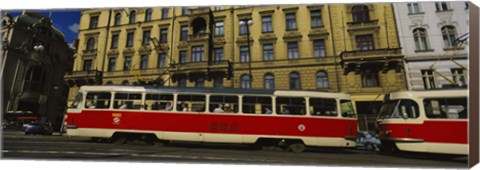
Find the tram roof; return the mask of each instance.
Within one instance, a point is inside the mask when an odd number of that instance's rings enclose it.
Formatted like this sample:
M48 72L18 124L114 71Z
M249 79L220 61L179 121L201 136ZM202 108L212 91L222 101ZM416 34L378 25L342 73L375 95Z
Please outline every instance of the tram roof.
M468 90L466 89L441 89L437 90L432 90L412 91L402 91L391 93L390 96L391 99L410 98L416 98L435 97L453 97L468 96Z
M247 95L251 94L260 95L271 95L292 96L315 97L332 97L349 98L349 95L344 93L336 93L315 91L301 90L278 90L256 89L251 89L229 88L217 88L179 87L170 87L162 86L164 87L146 86L132 86L114 85L110 85L106 86L100 85L102 86L82 86L80 90L89 91L115 91L138 92L166 93L204 93L233 94L243 94Z

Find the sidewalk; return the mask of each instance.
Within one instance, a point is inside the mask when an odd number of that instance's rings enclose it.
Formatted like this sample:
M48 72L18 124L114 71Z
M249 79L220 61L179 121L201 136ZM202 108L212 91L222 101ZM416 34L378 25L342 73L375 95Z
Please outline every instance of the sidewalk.
M87 141L91 139L92 138L87 137L69 136L65 134L60 134L59 132L55 132L51 135L25 135L24 132L20 131L3 130L2 133L2 140L14 139L39 140L58 140L77 141Z

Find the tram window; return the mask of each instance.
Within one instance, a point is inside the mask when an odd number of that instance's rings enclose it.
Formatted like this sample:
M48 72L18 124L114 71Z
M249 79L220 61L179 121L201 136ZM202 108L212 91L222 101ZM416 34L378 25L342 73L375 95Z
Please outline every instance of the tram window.
M116 93L115 95L114 104L114 108L117 109L123 109L134 110L138 110L142 108L142 95L138 93Z
M356 117L356 115L353 108L352 102L349 100L342 100L340 101L340 105L341 113L342 117Z
M276 100L276 106L277 114L286 115L305 115L306 113L306 109L305 98L295 97L277 97Z
M89 92L91 93L87 93L85 105L85 108L90 109L108 109L110 106L111 93L107 92Z
M171 94L147 94L145 100L145 109L148 110L156 110L173 111L173 95Z
M238 96L227 96L213 95L211 96L210 97L210 101L209 106L210 112L217 113L238 113Z
M261 97L249 96L245 96L241 99L243 99L242 107L242 111L243 113L252 114L272 114L272 98L270 97Z
M424 101L424 105L425 111L427 118L440 119L467 119L468 115L467 100L466 98L440 98L435 99L429 98L431 99L425 99Z
M331 116L336 117L337 115L337 107L336 102L334 99L314 98L310 98L309 100L310 108L309 108L311 115L316 116Z
M82 93L78 93L75 97L75 99L70 108L80 108L81 104L82 106L83 99L83 95Z
M206 103L206 97L203 95L178 95L177 98L177 111L186 112L203 112L205 111Z

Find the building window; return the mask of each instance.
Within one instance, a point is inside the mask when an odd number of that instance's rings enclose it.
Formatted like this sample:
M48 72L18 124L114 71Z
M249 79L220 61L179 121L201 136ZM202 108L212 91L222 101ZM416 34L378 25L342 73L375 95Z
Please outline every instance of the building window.
M357 50L373 50L374 48L373 36L371 35L359 35L361 36L356 36L356 40Z
M450 48L454 47L455 44L454 43L457 37L456 36L456 30L454 26L445 26L441 28L444 44L444 45L446 48Z
M449 8L448 2L436 2L435 4L437 13L438 12L443 11L447 11L451 10Z
M127 38L126 47L133 47L134 41L134 32L128 32L127 34Z
M90 17L90 20L89 29L92 29L97 28L98 24L99 16L94 16Z
M317 88L320 89L324 89L329 88L328 76L326 72L324 71L320 71L318 72L317 72L316 76L316 80Z
M188 26L184 25L186 26L181 26L180 40L187 40L188 36Z
M314 40L313 43L313 49L314 57L324 57L326 56L325 41L322 39L318 40Z
M118 48L118 44L119 36L118 34L113 34L115 35L112 35L111 49L117 49Z
M168 34L168 29L166 28L162 28L160 31L160 43L167 43L168 37L167 38Z
M152 19L152 9L147 9L145 12L145 21L151 21Z
M129 23L131 24L136 22L136 12L135 11L131 11L129 17Z
M465 74L465 69L459 68L453 68L455 69L451 69L452 75L452 77L455 83L459 86L466 86L468 81L467 82L466 72Z
M166 53L159 53L158 55L157 68L164 68L166 65Z
M150 43L150 37L151 31L149 30L147 30L143 32L142 46L143 45L149 45Z
M273 61L274 59L274 54L273 45L271 44L264 44L263 47L263 57L264 61Z
M125 59L123 69L125 71L129 71L131 66L132 61L132 57L130 56L125 56Z
M89 52L91 52L95 50L95 38L92 37L88 39L87 42L87 49L85 49Z
M427 33L425 29L421 28L416 28L418 29L414 29L413 32L414 41L415 41L416 50L428 50L429 48L427 38Z
M299 57L299 55L298 42L289 42L288 41L287 46L288 59L298 59Z
M213 78L214 82L214 86L215 88L219 88L223 87L223 76L218 75Z
M204 83L205 79L202 77L198 77L195 81L195 87L204 87Z
M121 24L121 13L117 13L115 14L114 25L117 26Z
M179 58L179 63L182 64L187 62L187 51L180 51Z
M267 73L266 75L265 73L264 80L264 88L267 89L275 89L275 79L273 74L271 73Z
M273 32L272 21L272 17L270 16L263 16L262 19L262 32L264 33Z
M369 14L369 10L367 6L365 5L357 5L352 8L353 22L356 23L362 22L366 22L370 21Z
M108 70L109 72L114 71L115 71L116 57L110 57L109 60L108 66Z
M378 87L380 86L379 77L379 72L376 68L368 67L363 67L361 71L362 88L363 87Z
M215 48L214 51L214 61L223 61L224 59L224 52L223 48Z
M242 80L240 80L241 82L240 87L246 89L252 88L251 87L251 76L249 75L243 74L245 75L242 75L240 79Z
M167 19L169 16L169 8L162 8L162 19Z
M240 49L240 62L249 62L250 60L249 47L247 46L241 46Z
M86 59L84 60L83 71L88 71L92 69L92 59Z
M240 35L246 35L248 32L248 24L240 24L239 27Z
M420 13L420 10L419 3L408 3L407 5L409 14L415 14Z
M314 10L316 11L312 11L310 12L311 18L311 28L315 28L322 27L323 25L322 19L321 10Z
M217 36L223 36L224 34L224 22L222 21L218 21L216 22L215 23L215 30L214 35Z
M140 69L147 69L148 67L148 57L150 56L146 55L142 55L141 58L140 65Z
M436 88L435 78L434 75L434 71L432 70L421 70L423 82L424 82L424 88L427 89L432 89Z
M188 7L182 7L182 16L188 15L189 13Z
M301 83L300 74L297 72L295 71L290 73L290 77L289 81L290 89L301 89Z
M222 6L215 6L215 10L217 11L222 10L225 8Z
M297 28L296 21L296 17L295 13L290 13L286 14L286 28L287 32L289 30L296 30Z
M193 46L192 49L192 62L199 62L204 61L204 46Z
M185 77L183 77L179 79L178 82L178 87L187 87L187 78Z

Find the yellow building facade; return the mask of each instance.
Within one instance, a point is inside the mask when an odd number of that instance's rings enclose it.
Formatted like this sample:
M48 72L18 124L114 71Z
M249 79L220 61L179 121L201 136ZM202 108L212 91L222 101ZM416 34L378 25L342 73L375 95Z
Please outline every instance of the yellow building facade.
M196 7L169 7L114 9L95 9L82 11L73 72L65 77L71 87L70 100L74 96L79 86L87 84L151 84L159 86L176 86L199 87L272 89L296 89L351 93L359 113L373 117L372 110L378 109L378 102L382 100L385 93L406 89L402 63L403 56L400 50L392 4L328 4L285 6L228 6Z

